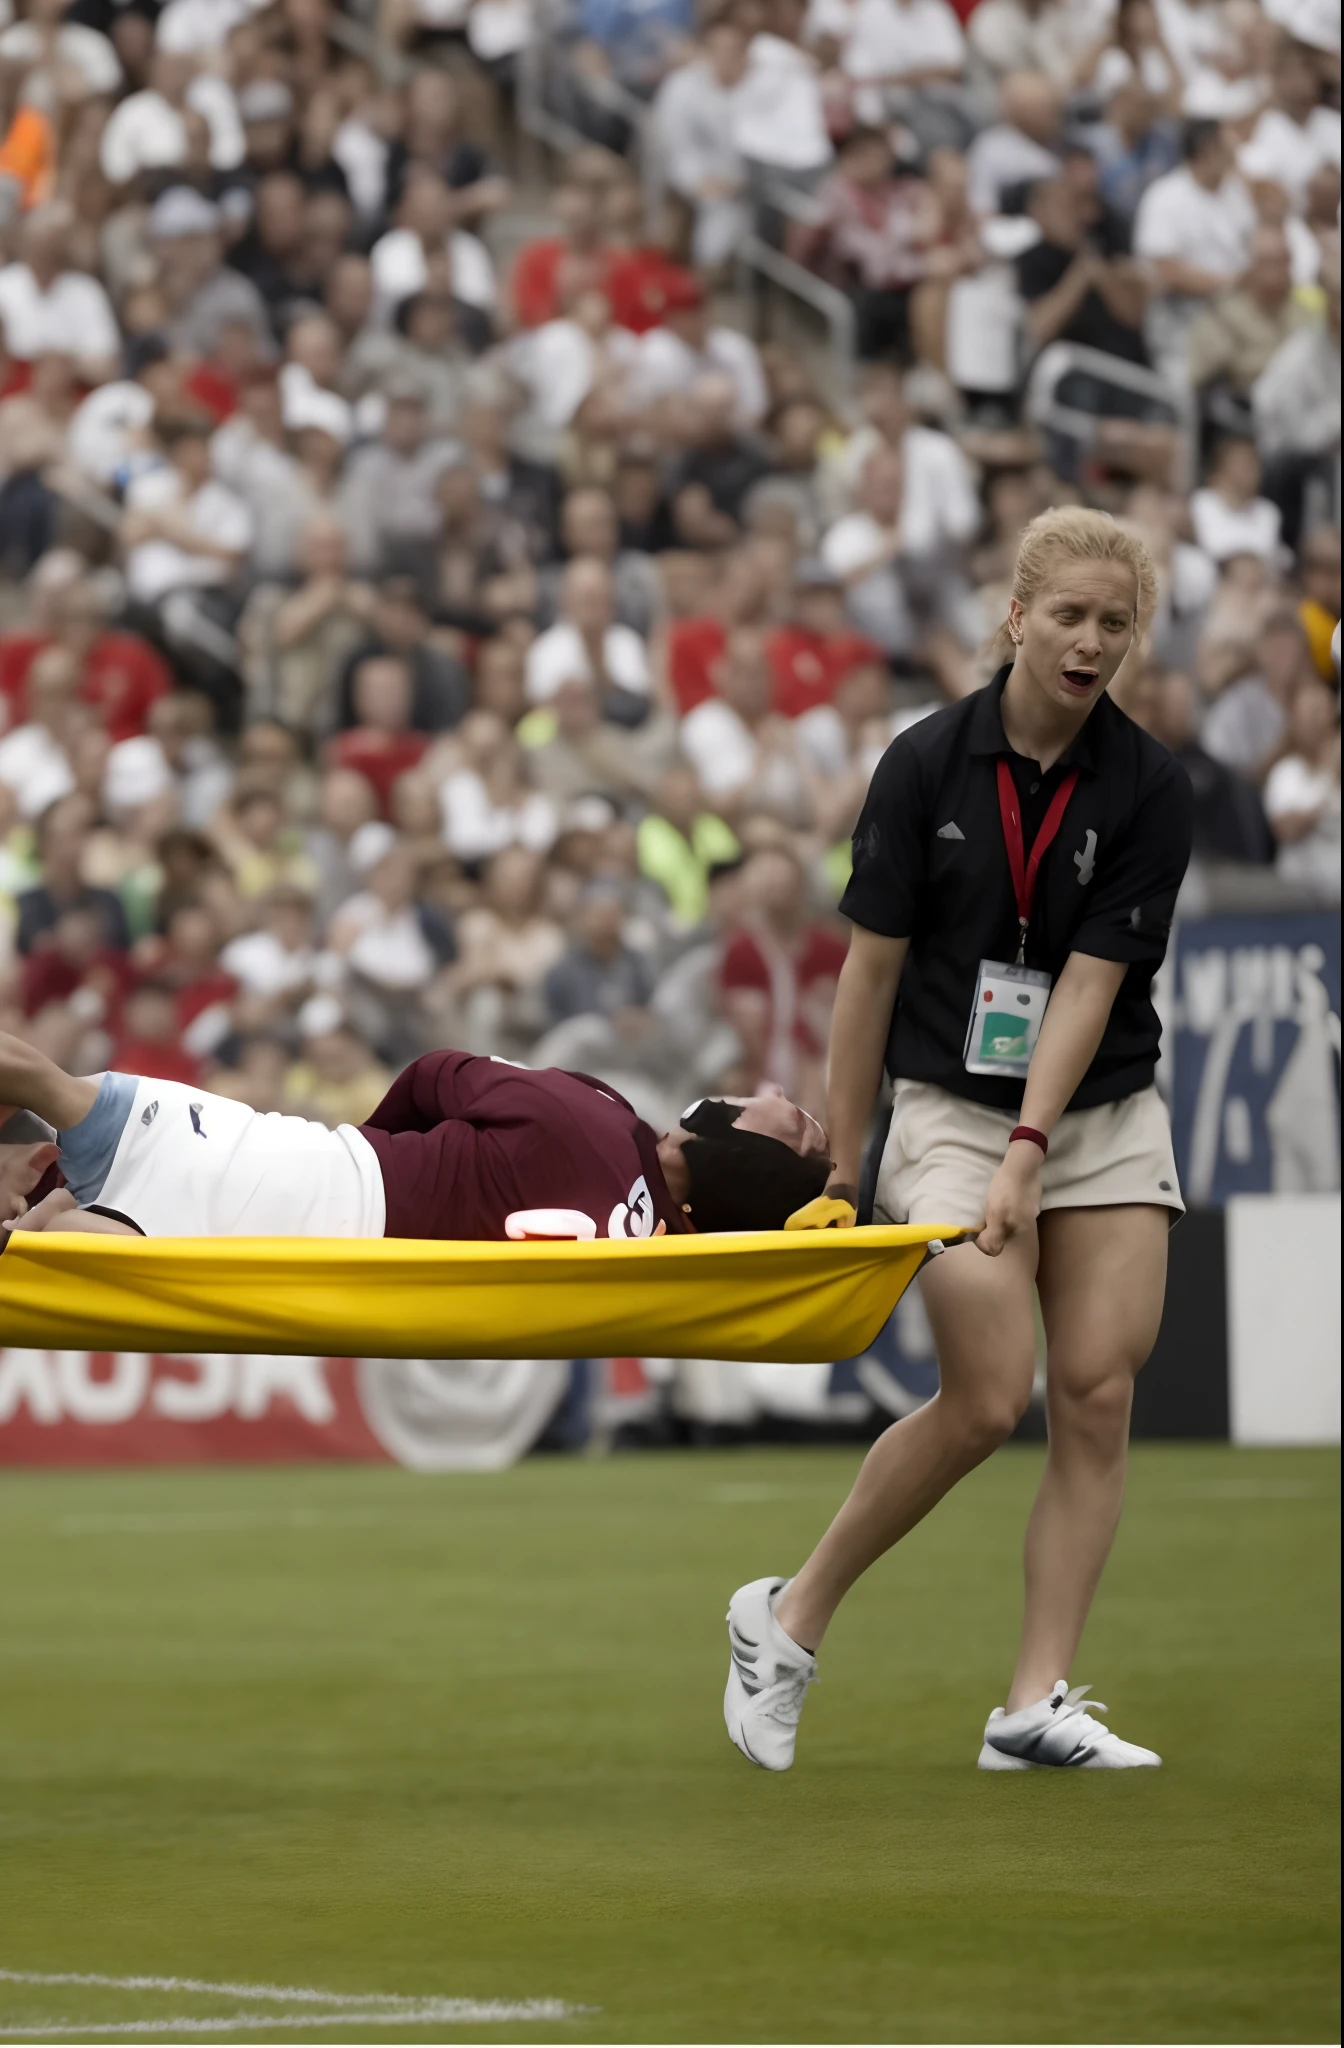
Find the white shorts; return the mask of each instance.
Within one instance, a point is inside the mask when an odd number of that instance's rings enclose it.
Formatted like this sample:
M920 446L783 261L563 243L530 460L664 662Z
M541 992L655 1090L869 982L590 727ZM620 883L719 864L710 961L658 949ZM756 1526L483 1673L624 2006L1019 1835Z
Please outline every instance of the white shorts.
M255 1112L246 1105L174 1082L142 1078L107 1174L93 1201L127 1219L149 1237L255 1236L372 1238L384 1235L386 1210L381 1171L373 1148L358 1130L345 1124L335 1129L296 1116Z
M897 1081L891 1124L878 1175L873 1220L900 1224L940 1222L969 1226L983 1221L989 1182L1002 1161L1016 1116L975 1103L929 1083ZM1166 1108L1154 1086L1118 1101L1063 1114L1052 1134L1042 1173L1042 1209L1147 1204L1184 1214Z

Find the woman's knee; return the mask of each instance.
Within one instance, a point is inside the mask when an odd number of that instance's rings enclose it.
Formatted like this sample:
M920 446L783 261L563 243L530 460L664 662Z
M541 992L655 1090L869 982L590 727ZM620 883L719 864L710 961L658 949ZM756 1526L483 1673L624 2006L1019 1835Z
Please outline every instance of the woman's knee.
M1031 1372L1011 1374L995 1383L964 1390L951 1398L941 1395L948 1421L959 1445L976 1461L988 1456L1012 1436L1030 1401L1032 1381Z
M1047 1403L1052 1441L1062 1438L1104 1453L1127 1441L1132 1400L1135 1370L1121 1367L1079 1380L1056 1376L1048 1385Z

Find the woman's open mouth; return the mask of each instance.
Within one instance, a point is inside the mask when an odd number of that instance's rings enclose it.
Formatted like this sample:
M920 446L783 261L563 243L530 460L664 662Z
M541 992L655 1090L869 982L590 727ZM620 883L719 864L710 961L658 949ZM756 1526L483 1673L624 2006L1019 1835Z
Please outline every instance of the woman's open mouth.
M1067 688L1078 695L1088 695L1095 686L1099 677L1099 670L1082 667L1075 667L1061 671L1061 677Z

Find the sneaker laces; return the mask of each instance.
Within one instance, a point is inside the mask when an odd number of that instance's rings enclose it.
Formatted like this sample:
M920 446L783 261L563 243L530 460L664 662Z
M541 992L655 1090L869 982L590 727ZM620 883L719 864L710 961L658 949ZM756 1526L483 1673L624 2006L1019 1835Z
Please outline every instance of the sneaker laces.
M1091 1718L1092 1712L1105 1714L1110 1711L1106 1704L1086 1697L1091 1691L1090 1685L1084 1684L1069 1689L1063 1697L1054 1717L1059 1721L1077 1718L1086 1727L1101 1735L1109 1735L1110 1731L1104 1724Z

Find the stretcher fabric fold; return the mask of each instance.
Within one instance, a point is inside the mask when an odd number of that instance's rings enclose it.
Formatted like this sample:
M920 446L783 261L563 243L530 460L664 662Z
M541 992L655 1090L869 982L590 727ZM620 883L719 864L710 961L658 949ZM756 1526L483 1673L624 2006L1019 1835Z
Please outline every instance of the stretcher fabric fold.
M0 1344L53 1349L470 1358L649 1356L807 1362L855 1356L873 1340L923 1260L930 1240L962 1235L954 1226L925 1225L576 1243L425 1242L405 1239L129 1239L53 1233L16 1233L0 1260Z

